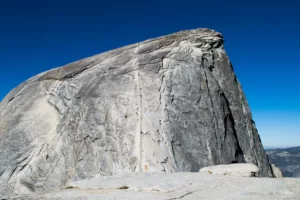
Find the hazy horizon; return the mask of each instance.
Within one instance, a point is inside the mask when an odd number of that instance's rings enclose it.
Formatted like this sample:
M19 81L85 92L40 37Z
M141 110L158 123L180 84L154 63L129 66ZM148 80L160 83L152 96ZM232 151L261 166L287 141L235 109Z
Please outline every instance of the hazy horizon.
M134 43L168 34L182 30L198 28L212 28L222 33L225 39L225 48L233 65L236 75L241 83L249 104L259 133L265 147L285 147L300 146L300 107L299 103L300 95L300 86L298 82L300 70L299 50L300 38L299 40L300 28L296 26L300 17L299 4L288 0L283 2L263 1L254 0L247 4L243 2L229 1L221 3L215 0L207 2L191 1L141 1L114 1L114 3L87 0L82 3L71 1L62 1L41 2L29 0L25 2L6 2L2 3L0 10L0 21L2 29L0 33L0 64L1 68L0 89L0 101L12 89L27 79L39 73L89 56Z

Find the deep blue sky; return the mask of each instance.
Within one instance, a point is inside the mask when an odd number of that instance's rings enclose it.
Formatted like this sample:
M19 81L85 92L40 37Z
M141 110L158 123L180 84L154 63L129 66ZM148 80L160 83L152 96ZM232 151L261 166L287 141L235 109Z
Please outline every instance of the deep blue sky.
M235 71L242 85L252 110L259 131L265 146L289 146L300 145L300 86L299 82L300 72L300 7L298 2L289 0L281 1L258 0L246 1L202 0L192 1L161 0L133 1L93 1L89 0L81 1L34 1L30 0L24 1L9 0L0 2L0 100L4 97L9 91L23 81L40 72L108 50L147 39L186 29L202 27L212 28L222 33L225 38L225 47L234 66Z

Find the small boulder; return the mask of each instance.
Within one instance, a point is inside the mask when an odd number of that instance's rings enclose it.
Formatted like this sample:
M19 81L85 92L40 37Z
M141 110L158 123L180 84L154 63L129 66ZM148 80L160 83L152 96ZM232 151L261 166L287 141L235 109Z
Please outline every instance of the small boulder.
M283 175L281 169L276 166L275 164L271 164L272 170L275 178L283 178Z
M255 165L250 163L241 163L239 164L234 164L222 165L218 165L201 168L199 172L204 173L206 173L216 175L227 175L231 176L250 177L257 177L259 172L259 168Z

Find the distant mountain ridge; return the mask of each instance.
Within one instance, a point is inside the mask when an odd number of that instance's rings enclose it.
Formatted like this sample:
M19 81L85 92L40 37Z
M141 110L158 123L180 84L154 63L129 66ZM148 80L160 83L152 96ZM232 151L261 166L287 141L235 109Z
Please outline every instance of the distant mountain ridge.
M271 162L281 169L284 177L291 177L300 178L300 146L296 146L298 147L281 148L271 149L266 149L266 152Z

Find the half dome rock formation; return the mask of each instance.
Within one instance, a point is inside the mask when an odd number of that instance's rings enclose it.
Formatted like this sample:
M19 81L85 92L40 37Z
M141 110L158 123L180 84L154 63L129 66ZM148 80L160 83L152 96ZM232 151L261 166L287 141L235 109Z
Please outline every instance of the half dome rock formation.
M70 182L95 177L96 175L105 176L129 172L198 172L201 167L221 164L240 163L253 163L259 167L259 176L273 177L272 171L255 126L245 97L223 46L223 38L221 34L209 29L196 29L173 34L131 45L87 58L40 74L23 83L8 94L0 105L0 195L14 195L38 192L65 185Z

